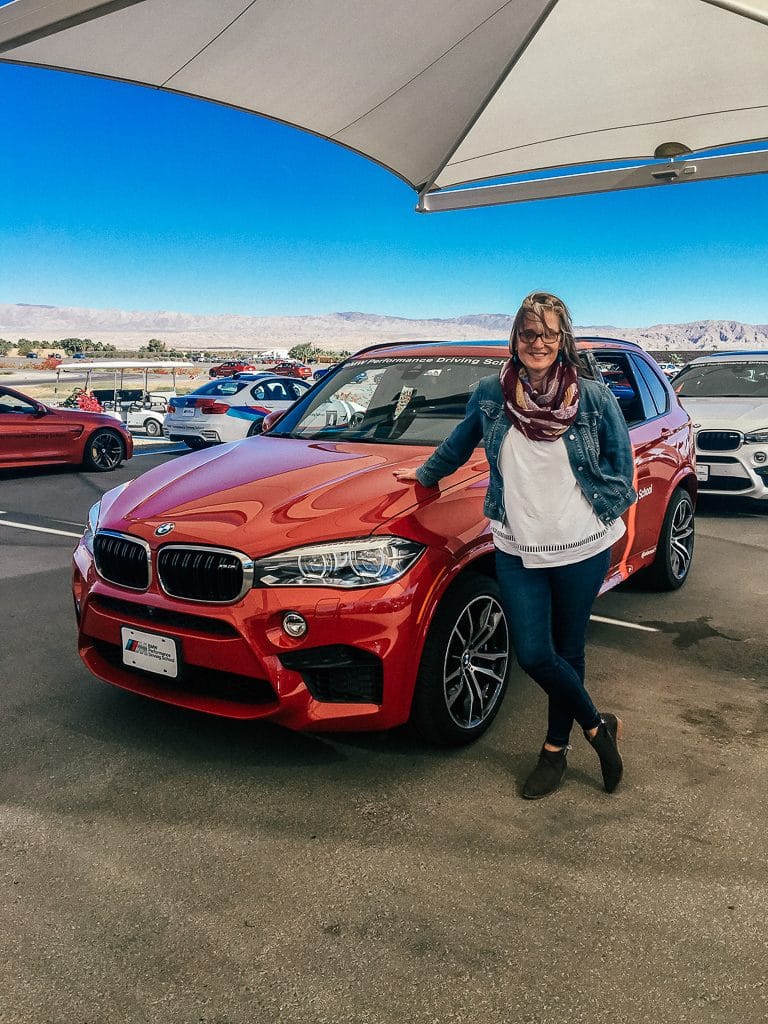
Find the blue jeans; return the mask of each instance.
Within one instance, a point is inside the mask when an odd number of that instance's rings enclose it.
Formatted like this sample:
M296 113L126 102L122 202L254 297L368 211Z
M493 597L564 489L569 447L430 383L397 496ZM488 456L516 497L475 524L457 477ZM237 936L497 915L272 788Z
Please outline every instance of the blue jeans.
M547 743L561 747L567 746L574 719L586 731L600 724L600 716L585 687L585 638L591 609L609 566L610 549L574 564L556 567L524 568L521 558L496 550L497 577L501 590L501 597L518 663L547 693L549 700Z

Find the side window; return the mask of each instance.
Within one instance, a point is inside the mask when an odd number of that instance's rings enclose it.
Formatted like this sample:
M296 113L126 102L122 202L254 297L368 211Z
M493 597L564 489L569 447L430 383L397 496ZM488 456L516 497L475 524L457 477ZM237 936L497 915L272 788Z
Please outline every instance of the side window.
M628 425L635 425L657 415L647 385L639 383L627 353L612 353L595 351L594 355L604 381L608 386L616 398Z
M660 415L666 412L669 406L669 397L666 387L650 364L638 356L634 356L633 361L637 368L640 377L649 389L656 412Z

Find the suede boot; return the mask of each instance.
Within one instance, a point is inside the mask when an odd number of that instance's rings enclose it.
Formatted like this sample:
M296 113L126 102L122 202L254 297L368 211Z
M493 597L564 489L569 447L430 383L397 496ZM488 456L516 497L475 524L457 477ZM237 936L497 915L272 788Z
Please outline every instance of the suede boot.
M558 751L550 751L542 747L537 764L525 782L522 794L525 799L538 799L547 795L555 790L560 786L567 764L566 758L568 747Z
M598 754L605 789L609 794L615 790L623 774L623 763L618 747L618 740L621 736L623 728L623 722L611 713L601 714L601 722L594 736L585 735Z

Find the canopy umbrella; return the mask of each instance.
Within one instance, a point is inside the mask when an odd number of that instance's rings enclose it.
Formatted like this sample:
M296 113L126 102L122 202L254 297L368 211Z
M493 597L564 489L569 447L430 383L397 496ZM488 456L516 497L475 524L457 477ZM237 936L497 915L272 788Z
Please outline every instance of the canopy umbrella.
M768 171L768 149L725 153L716 151L768 139L768 0L319 0L18 0L0 9L0 60L104 76L214 101L293 125L354 150L391 170L418 191L418 210L426 211L701 180ZM518 181L489 184L512 176Z

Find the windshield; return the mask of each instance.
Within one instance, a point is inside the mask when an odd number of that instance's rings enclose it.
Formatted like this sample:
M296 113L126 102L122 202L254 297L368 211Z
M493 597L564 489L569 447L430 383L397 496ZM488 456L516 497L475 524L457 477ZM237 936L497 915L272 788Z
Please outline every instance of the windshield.
M768 362L750 362L744 361L703 364L684 368L674 382L674 389L680 398L718 397L768 398Z
M376 443L437 446L463 417L469 395L483 376L497 373L506 359L487 357L431 356L351 359L314 388L308 401L299 402L268 432L274 436L313 439L340 439Z

